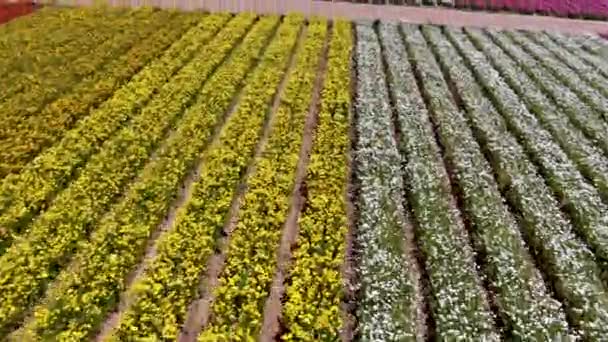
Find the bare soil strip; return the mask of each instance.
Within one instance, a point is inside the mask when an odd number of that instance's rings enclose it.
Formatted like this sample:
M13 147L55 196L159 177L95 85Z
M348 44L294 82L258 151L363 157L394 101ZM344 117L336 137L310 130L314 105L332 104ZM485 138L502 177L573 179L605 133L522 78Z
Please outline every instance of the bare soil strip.
M186 320L179 337L177 341L184 342L194 342L202 329L207 326L211 318L211 309L215 296L214 292L219 282L219 276L224 267L226 256L226 252L230 242L230 236L235 229L238 222L238 213L242 200L247 189L246 182L249 177L255 170L254 162L262 153L267 140L270 134L270 130L273 124L275 115L281 102L281 98L286 86L290 70L295 66L295 57L301 48L306 30L305 25L299 35L297 46L291 56L286 70L275 94L272 106L268 114L263 130L262 136L256 147L254 155L250 164L242 179L232 203L226 222L223 229L224 236L218 242L216 254L212 256L207 264L206 271L201 277L199 288L200 296L190 304Z
M259 340L263 342L274 341L281 328L280 320L282 308L282 298L285 292L285 280L288 276L292 255L291 250L297 239L299 229L298 220L306 199L306 185L305 180L314 138L314 131L317 125L320 99L327 67L327 62L329 43L332 35L330 26L326 35L321 58L316 77L311 100L305 124L303 138L298 161L289 212L283 230L282 236L277 255L277 270L274 277L270 293L265 304L263 323Z

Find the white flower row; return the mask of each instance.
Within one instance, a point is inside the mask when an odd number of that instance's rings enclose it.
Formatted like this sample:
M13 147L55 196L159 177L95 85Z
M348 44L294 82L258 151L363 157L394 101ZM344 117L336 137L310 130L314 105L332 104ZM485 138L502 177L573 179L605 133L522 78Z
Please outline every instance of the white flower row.
M553 189L564 202L564 207L569 211L580 233L595 252L603 267L608 261L608 208L602 201L601 195L608 195L608 162L604 156L593 148L575 128L567 126L568 121L562 117L550 106L550 102L539 92L535 92L535 86L523 71L518 71L517 65L498 47L489 54L505 79L516 91L541 120L544 117L547 128L553 133L553 137L562 145L564 151L560 150L557 144L551 140L550 135L534 118L526 119L522 114L519 120L515 114L512 119L524 136L530 150L546 174ZM490 33L491 37L503 48L519 61L526 60L526 54L507 42L501 34ZM597 189L587 183L568 156L581 167L583 173L592 179Z
M490 166L484 157L462 112L449 100L451 96L448 86L442 81L431 85L438 107L434 114L447 155L455 166L456 176L464 198L464 204L475 231L473 235L476 244L486 256L486 270L496 293L496 300L500 314L510 335L522 340L530 340L536 338L552 339L568 336L568 326L560 304L548 292L543 280L534 263L520 234L518 225L504 203ZM425 26L423 32L459 94L466 100L466 111L477 110L477 100L465 93L470 85L466 82L462 82L460 75L465 67L453 46L444 38L439 27ZM441 79L442 74L430 51L421 51L420 67L434 79Z
M383 26L383 34L388 42L387 59L393 82L392 89L394 95L401 139L401 148L406 159L406 176L412 208L418 225L420 247L426 259L426 264L434 299L431 304L436 326L436 334L439 339L448 340L459 338L467 340L494 340L498 338L495 332L494 321L487 300L487 296L481 285L468 237L458 211L454 206L447 173L442 161L432 128L431 121L421 94L423 91L431 101L437 100L440 95L432 93L433 78L429 80L423 58L420 53L424 41L416 26L404 26L406 46L399 42L401 36L387 26ZM420 71L426 91L417 88L415 76L408 61L415 61Z
M602 57L608 54L608 43L598 42L599 37L585 36L572 36L559 33L544 33L555 42L569 51L582 59L586 62L594 67L597 73L599 71L604 77L608 77L608 61ZM578 41L584 39L589 41Z
M401 168L402 160L393 137L391 121L391 112L382 65L380 46L372 25L356 24L357 44L356 50L357 66L356 131L358 137L355 154L355 164L359 186L357 237L360 259L358 273L360 290L359 305L357 313L362 341L400 341L414 338L416 317L414 287L403 246L403 228L406 223L402 204L404 189Z
M608 155L608 122L604 121L601 117L588 106L579 99L577 95L573 92L558 79L549 73L531 56L517 46L512 44L501 35L494 35L496 40L507 48L507 53L514 57L524 71L537 82L540 87L563 111L576 127L580 128L588 137ZM540 105L547 107L541 111L550 110L554 112L557 111L552 101L547 101L541 93L535 89L534 92L538 94L536 98L543 101ZM567 121L561 113L553 117L557 120L562 119L561 121L568 125ZM521 82L529 83L528 77L523 73L519 78L525 80ZM588 145L585 138L581 137L581 144ZM571 128L567 128L573 132L579 130ZM565 141L573 142L572 138ZM515 36L520 33L514 33Z
M503 58L505 65L503 75L515 90L544 124L564 150L578 165L584 175L591 179L605 198L608 194L608 159L601 152L594 148L578 129L569 122L568 118L577 126L582 128L589 136L597 137L594 141L608 153L608 123L586 106L565 86L557 79L548 73L529 55L520 48L513 44L503 35L496 33L490 33L491 37L518 63L522 70L518 71L518 66L507 57ZM534 84L527 75L535 79L544 91L550 93L550 95L565 112L566 117L554 106Z
M532 43L521 34L515 34L509 33L509 35L516 44L539 61L542 66L556 77L581 98L583 102L589 105L598 113L608 119L608 98L604 97L598 90L590 86L575 72L570 69L553 56L549 51L543 49Z
M553 282L557 296L563 301L569 319L582 334L591 339L608 335L608 297L600 276L600 271L590 250L574 235L572 226L560 211L560 205L526 156L525 149L532 151L541 150L546 151L546 157L542 158L545 164L551 164L554 146L541 130L529 131L538 125L492 65L484 54L491 55L494 62L498 57L492 55L498 48L490 43L478 30L467 30L474 43L485 53L479 51L461 31L449 29L445 32L476 76L462 68L458 74L467 90L462 96L472 105L469 117L490 156L501 187L505 190L510 204L519 212L525 236L548 279ZM509 121L509 125L519 129L514 137L500 114ZM491 97L501 114L495 108L478 85L477 81ZM525 148L518 144L516 136L527 140Z
M559 47L557 43L550 39L547 35L538 33L529 33L527 36L550 52L576 72L576 74L586 81L605 96L608 96L608 79L599 74L594 67L585 63L582 58L570 52L566 49Z

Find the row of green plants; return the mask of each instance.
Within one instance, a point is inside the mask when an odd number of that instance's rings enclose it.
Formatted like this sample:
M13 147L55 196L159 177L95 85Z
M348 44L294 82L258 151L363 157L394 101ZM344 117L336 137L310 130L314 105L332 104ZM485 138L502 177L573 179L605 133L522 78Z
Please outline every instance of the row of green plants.
M577 73L577 75L583 79L606 97L608 96L608 80L595 70L594 66L585 63L583 59L575 54L560 46L555 42L546 34L541 34L527 33L525 36L547 51L541 50L543 55L548 51L560 61Z
M602 202L602 195L606 194L605 180L608 175L608 161L596 150L591 147L579 131L569 125L569 121L559 113L535 86L523 70L518 70L517 66L501 48L510 49L502 43L490 56L493 64L499 71L505 81L512 89L503 87L493 90L499 106L519 106L524 109L514 112L507 112L506 119L523 142L528 152L544 174L549 184L560 200L564 209L568 211L579 233L595 253L602 268L608 267L608 230L608 206ZM575 165L586 163L586 168L581 168L596 185L597 189L587 182ZM497 34L491 34L498 41L503 42ZM524 104L528 105L529 112ZM523 56L515 55L523 59Z
M14 31L0 33L0 85L4 91L0 95L0 101L6 99L15 92L8 92L10 86L14 86L14 81L19 79L18 75L24 72L33 73L44 69L45 65L63 57L62 55L55 56L55 51L64 54L71 54L72 58L75 52L86 53L90 51L79 49L80 44L94 44L89 47L99 43L98 36L90 37L83 33L99 29L106 30L119 16L128 13L125 11L109 13L98 8L94 9L54 10L46 8L10 22L1 26L3 28L7 26L15 26ZM18 82L22 86L26 84L27 78ZM23 22L29 22L31 26L18 25Z
M432 290L431 308L436 328L436 334L440 339L491 340L497 339L493 316L489 306L488 295L481 283L467 233L453 197L447 172L439 154L441 150L434 138L434 132L429 120L420 121L420 113L405 113L398 116L402 148L406 161L406 179L413 215L418 226L417 232L421 251L425 258L425 264ZM440 81L425 75L427 71L420 64L429 56L423 53L427 49L426 44L416 25L401 25L409 60L413 61L412 69L420 82L422 95L426 97L429 106L437 106L438 96L429 90L432 85ZM417 132L415 139L411 132Z
M223 14L205 16L197 26L188 31L181 39L173 44L161 57L154 60L133 77L128 83L115 92L109 100L103 103L88 116L79 122L74 129L67 132L62 140L38 156L19 173L7 176L0 186L0 256L11 243L13 239L21 234L25 225L40 211L47 207L55 194L69 183L77 169L103 148L105 142L114 135L121 127L142 116L141 110L156 92L168 92L179 87L173 75L191 60L196 53L209 41L226 22L230 16ZM204 58L199 52L198 62Z
M35 115L44 105L72 87L81 79L102 66L105 61L114 56L113 45L124 45L128 47L133 44L133 40L128 40L139 37L139 30L144 36L151 31L139 27L138 23L148 26L153 26L155 20L160 20L169 14L165 12L157 12L132 10L120 16L102 15L85 20L80 25L65 33L71 35L70 31L76 31L72 38L58 46L49 46L47 51L39 51L39 56L32 56L32 64L21 68L13 66L14 71L2 78L5 83L3 94L5 102L0 105L0 110L10 120L1 122L0 133L3 133L9 123L13 124L13 119ZM43 56L52 56L47 59ZM28 62L25 58L22 62Z
M356 248L355 284L357 301L355 311L360 336L362 340L374 340L393 341L414 340L417 335L417 322L420 318L417 314L416 300L420 294L416 292L416 275L412 267L404 241L405 237L404 227L410 223L404 215L403 200L405 188L402 170L403 160L395 139L386 81L382 66L382 56L380 42L371 24L356 24L357 42L355 52L356 74L356 92L354 122L356 140L352 157L357 197L356 201L357 215L353 234ZM399 102L399 108L416 109L415 104ZM409 132L410 136L415 136L416 132Z
M206 270L206 264L215 251L233 200L237 194L239 185L254 155L254 151L260 140L272 100L284 74L291 54L296 44L303 21L302 16L290 15L285 18L255 69L247 79L236 108L222 129L217 139L202 158L200 177L193 186L192 197L177 215L175 226L158 239L156 256L147 264L143 276L126 292L132 303L121 316L119 323L111 337L116 340L128 340L142 338L175 339L185 321L189 303L201 295L197 290L200 278ZM265 20L267 24L276 23L278 19L271 17Z
M185 176L195 165L197 159L210 140L215 127L222 122L223 113L227 112L240 85L272 34L278 22L278 17L265 17L256 23L241 45L234 50L231 56L215 73L201 90L196 103L188 108L173 134L159 153L143 170L137 182L131 186L122 200L114 205L98 226L89 241L83 245L70 266L57 278L42 305L35 309L33 318L21 332L20 339L33 340L77 340L91 337L100 326L109 310L115 307L127 285L127 277L141 259L147 240L162 221L170 207ZM177 328L170 332L164 329L162 337L168 339L176 339Z
M307 191L305 208L299 219L299 234L296 247L293 253L293 266L290 271L282 318L286 331L282 338L286 340L304 340L313 341L338 340L340 331L344 324L341 314L341 304L344 297L343 293L344 279L341 272L346 256L346 245L345 241L348 230L346 208L346 188L348 181L348 151L350 147L349 131L350 123L350 63L352 44L351 22L334 21L331 39L329 46L327 67L319 110L318 119L306 180Z
M162 141L164 136L180 119L184 110L192 103L204 83L247 32L255 19L254 14L243 14L230 21L205 47L211 52L200 51L177 75L171 82L165 84L158 93L130 125L123 128L111 139L105 143L102 150L90 160L80 172L78 178L69 184L68 188L59 194L50 208L37 217L27 231L5 253L0 259L0 273L7 276L0 280L0 333L20 319L64 266L68 263L73 253L79 249L108 207L122 192L125 186L139 171Z
M212 307L212 317L208 327L202 334L200 340L205 341L213 341L234 339L241 340L257 338L262 325L265 302L270 292L277 264L277 251L290 205L296 170L303 138L304 126L306 120L327 31L326 20L312 19L308 24L301 50L297 54L294 67L291 71L271 128L268 140L260 157L255 160L255 170L247 181L247 191L243 197L235 230L231 235L226 254L226 264L219 278L219 284L215 292L216 297Z
M599 42L596 40L602 40L601 38L588 36L573 36L562 34L556 32L546 33L544 34L561 47L574 54L593 67L596 73L598 72L605 77L608 77L608 64L602 56L608 49L608 45L604 42Z
M452 56L448 58L444 51L453 48L442 34L440 27L424 26L421 30L433 52L419 44L419 56L416 60L417 68L423 77L425 92L434 96L430 100L431 116L436 125L440 142L444 149L445 156L454 171L455 184L462 197L463 210L470 223L472 243L481 259L481 270L485 274L493 292L496 309L504 331L516 340L547 340L562 339L568 337L568 325L560 303L553 298L535 264L520 233L518 223L505 204L491 168L474 136L464 115L454 101L447 82L442 81L443 76L441 68L447 76L458 72L455 67L451 67Z
M125 53L120 48L110 49L114 55L108 63L91 75L78 82L73 89L44 107L41 112L31 116L13 126L0 140L0 178L9 173L17 173L42 149L53 144L80 119L86 116L92 108L95 108L106 100L149 62L155 58L186 30L200 19L200 15L184 15L168 16L161 18L147 28L141 38L148 33L152 34L137 43ZM127 35L120 35L116 40L120 39L120 44L124 47L131 41L140 39Z
M584 77L573 71L561 62L547 51L542 49L529 40L522 34L514 34L508 31L507 34L517 45L536 59L541 65L545 67L545 72L551 74L557 78L580 97L581 101L595 110L597 115L601 115L608 120L608 97L603 96L601 91L591 86L584 81Z
M578 128L597 146L602 150L605 156L608 156L608 122L604 121L601 116L596 113L588 106L583 103L570 89L549 73L531 56L519 49L512 51L523 59L516 59L520 65L531 78L535 80L538 85L557 105L566 116ZM543 104L553 107L553 103L544 98L541 94L538 98ZM544 43L548 45L552 43L549 38L545 36ZM532 35L532 37L544 37L540 35ZM561 112L559 117L565 117ZM555 59L553 63L559 63ZM589 70L582 72L592 72Z
M511 128L503 118L520 111L522 106L516 103L517 96L511 91L487 58L497 50L479 31L467 31L475 46L464 33L455 29L446 29L446 35L455 48L443 48L444 64L449 63L455 71L450 73L452 81L466 109L465 113L477 139L489 158L499 186L509 204L518 215L522 233L533 255L547 280L552 284L555 295L563 304L569 321L577 332L590 339L595 339L606 334L608 296L600 276L600 270L592 253L576 235L573 227L561 211L561 205L527 156L526 149L518 143L518 134L511 133ZM501 98L494 91L502 93Z

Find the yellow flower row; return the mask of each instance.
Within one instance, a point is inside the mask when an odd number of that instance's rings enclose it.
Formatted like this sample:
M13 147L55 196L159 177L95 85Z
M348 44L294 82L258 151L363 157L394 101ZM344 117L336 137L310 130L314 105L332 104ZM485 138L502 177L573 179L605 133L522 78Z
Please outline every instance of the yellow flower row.
M156 92L180 70L205 43L209 41L225 23L229 16L223 14L204 17L196 27L188 31L180 40L176 42L159 58L153 61L140 71L125 85L115 92L111 98L102 104L67 133L61 141L38 156L19 173L7 176L0 185L0 256L11 243L14 237L20 235L33 215L45 207L47 200L69 183L74 171L100 150L105 142L122 126L143 114L139 111Z
M349 139L350 95L350 56L352 48L352 38L351 23L342 21L334 22L332 38L329 46L327 74L326 73L314 143L306 178L307 190L306 206L299 219L299 234L297 246L293 253L294 263L290 272L283 315L286 332L281 339L315 341L338 340L340 329L343 325L340 308L343 297L344 282L340 271L345 258L345 240L348 227L346 213L347 156L350 145Z
M245 38L242 44L235 49L228 60L218 69L201 90L198 101L186 111L175 132L152 162L146 166L138 180L119 203L115 205L100 224L90 240L75 257L71 266L60 275L43 302L35 311L34 318L26 326L21 337L27 339L75 340L89 337L98 329L109 310L114 307L126 285L126 278L139 261L147 239L162 221L168 211L182 180L206 146L217 124L221 123L223 114L227 112L239 86L269 39L279 21L277 17L266 17L257 22ZM87 320L79 319L84 311Z
M241 15L232 20L207 46L209 53L201 50L190 63L182 69L172 81L166 84L131 124L125 127L103 146L101 152L93 157L81 171L79 177L55 199L52 206L35 220L27 233L7 250L0 260L0 273L4 276L0 281L0 332L22 317L29 307L41 294L45 286L56 277L57 273L69 260L71 255L79 246L116 196L120 195L127 182L135 176L161 141L168 129L176 123L187 106L191 103L201 86L245 34L254 21L254 15Z
M312 95L314 83L320 62L322 49L327 32L327 24L324 20L316 19L309 23L301 51L297 54L294 68L291 72L267 142L260 157L255 160L255 172L247 181L247 190L238 214L239 221L235 230L231 237L227 252L226 265L219 279L219 285L215 292L217 296L212 308L212 320L209 326L200 336L200 341L239 340L254 340L260 332L265 300L269 294L277 263L276 257L283 226L286 221L304 129L304 125Z
M243 93L236 109L223 128L217 141L203 156L199 179L194 186L192 197L188 203L178 214L175 226L160 238L157 244L157 255L148 265L142 277L128 292L128 297L133 299L132 304L124 313L113 336L118 340L133 340L142 338L174 340L184 322L189 303L196 298L199 279L210 256L214 253L217 239L220 235L237 188L251 160L262 130L271 101L287 66L290 55L295 45L303 20L300 16L290 15L285 18L256 68L246 80ZM261 19L268 22L277 22L277 17Z
M29 116L17 125L12 126L0 140L0 177L8 173L17 173L39 152L57 141L79 120L87 116L91 110L101 104L151 60L152 60L201 18L201 14L176 14L156 18L153 23L136 22L135 26L142 26L142 33L131 29L129 34L124 34L108 39L115 48L108 49L108 53L99 55L112 57L107 64L79 82L71 90L44 107L39 113ZM120 49L133 42L138 42L124 53ZM144 34L153 33L143 39ZM136 37L133 32L138 32Z
M6 30L0 34L0 89L4 89L0 96L1 102L16 94L27 86L35 85L35 76L49 72L53 73L69 67L68 62L84 55L89 55L93 47L97 46L111 35L112 25L128 21L135 11L116 10L110 11L100 8L55 9L43 8L40 12L36 11L28 16L18 18L1 27L6 28L15 24L14 31ZM17 24L22 21L31 21L33 26L27 27ZM96 32L88 36L87 32ZM30 77L23 77L26 72ZM147 10L148 16L152 12Z
M111 15L107 20L102 20L102 16L86 20L79 29L75 29L79 34L71 40L61 45L71 47L62 53L54 50L63 50L57 47L52 47L44 55L54 55L52 59L40 65L34 61L32 66L26 64L23 71L8 75L3 79L9 79L9 83L3 88L3 93L12 93L4 102L0 103L0 112L4 118L0 121L0 141L6 138L13 139L13 131L26 118L38 115L39 111L49 102L54 100L64 92L68 92L80 81L102 67L105 62L115 57L116 52L123 53L134 41L144 37L154 31L147 29L143 29L138 25L153 26L155 21L163 21L169 14L165 12L153 12L146 10L132 10L126 14L113 19ZM82 28L94 24L86 31ZM0 170L0 176L5 176L4 171ZM15 65L16 70L21 69Z

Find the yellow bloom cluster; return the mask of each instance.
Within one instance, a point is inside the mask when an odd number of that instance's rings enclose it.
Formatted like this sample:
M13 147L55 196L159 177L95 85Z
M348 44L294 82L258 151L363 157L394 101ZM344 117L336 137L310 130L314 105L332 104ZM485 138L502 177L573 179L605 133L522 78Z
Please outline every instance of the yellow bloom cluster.
M253 22L254 17L250 15L243 18L232 20L207 46L212 53L199 52L170 82L164 84L159 92L132 123L124 127L111 139L104 144L100 152L93 157L80 172L79 177L57 196L52 206L34 221L26 234L10 247L0 259L0 273L6 276L0 281L0 330L7 328L22 316L25 310L41 295L47 283L55 278L59 270L65 266L73 252L77 250L116 196L120 195L127 182L137 175L170 127L174 125L192 101L203 83L222 62L233 47L245 34Z
M303 21L300 16L288 16L280 26L256 67L244 83L245 87L236 109L224 126L217 141L203 156L200 180L195 183L191 200L178 214L175 227L159 238L156 258L152 260L143 276L128 293L134 301L121 318L118 327L114 332L114 338L121 341L145 338L174 340L185 319L188 304L197 296L197 286L208 259L215 252L216 238L220 235L236 189L252 158L256 144L260 138L261 132L270 103L283 75ZM260 20L258 32L251 37L264 35L279 22L279 17L265 17Z
M281 338L285 340L332 341L339 339L339 331L342 325L340 307L344 285L341 273L341 268L345 258L345 241L347 230L346 204L347 166L347 155L350 144L349 138L350 96L350 58L352 47L351 23L343 21L335 21L329 47L327 72L324 85L314 143L308 168L306 182L308 191L305 208L299 220L299 234L297 246L293 253L294 264L290 272L283 315L286 332Z
M239 222L228 246L226 265L220 279L216 293L217 297L212 308L213 314L210 326L201 335L201 341L213 341L234 339L238 340L256 338L261 326L264 303L269 293L277 262L276 257L283 226L287 216L305 122L320 61L322 49L327 32L327 23L323 20L312 20L308 26L302 48L297 55L294 69L290 73L285 92L282 97L270 135L261 157L256 160L254 173L247 181L248 189L239 212Z
M183 178L192 167L212 136L215 126L222 122L223 114L227 112L240 85L253 63L262 51L278 22L277 17L266 17L257 22L223 65L219 67L203 87L195 104L189 107L165 146L144 170L138 180L130 189L124 199L114 206L93 235L90 242L85 244L76 256L72 266L57 279L42 306L35 310L34 318L24 329L29 339L38 338L60 340L78 339L93 334L100 325L108 311L112 309L125 289L127 277L139 261L147 240L157 226L161 223L173 200ZM246 25L254 18L248 14L236 18ZM74 320L84 311L88 313L86 322ZM164 311L164 315L169 315L174 311ZM176 329L170 330L162 330L175 333ZM146 333L145 329L140 329L140 333ZM186 309L186 303L179 308ZM176 338L171 335L164 338Z

